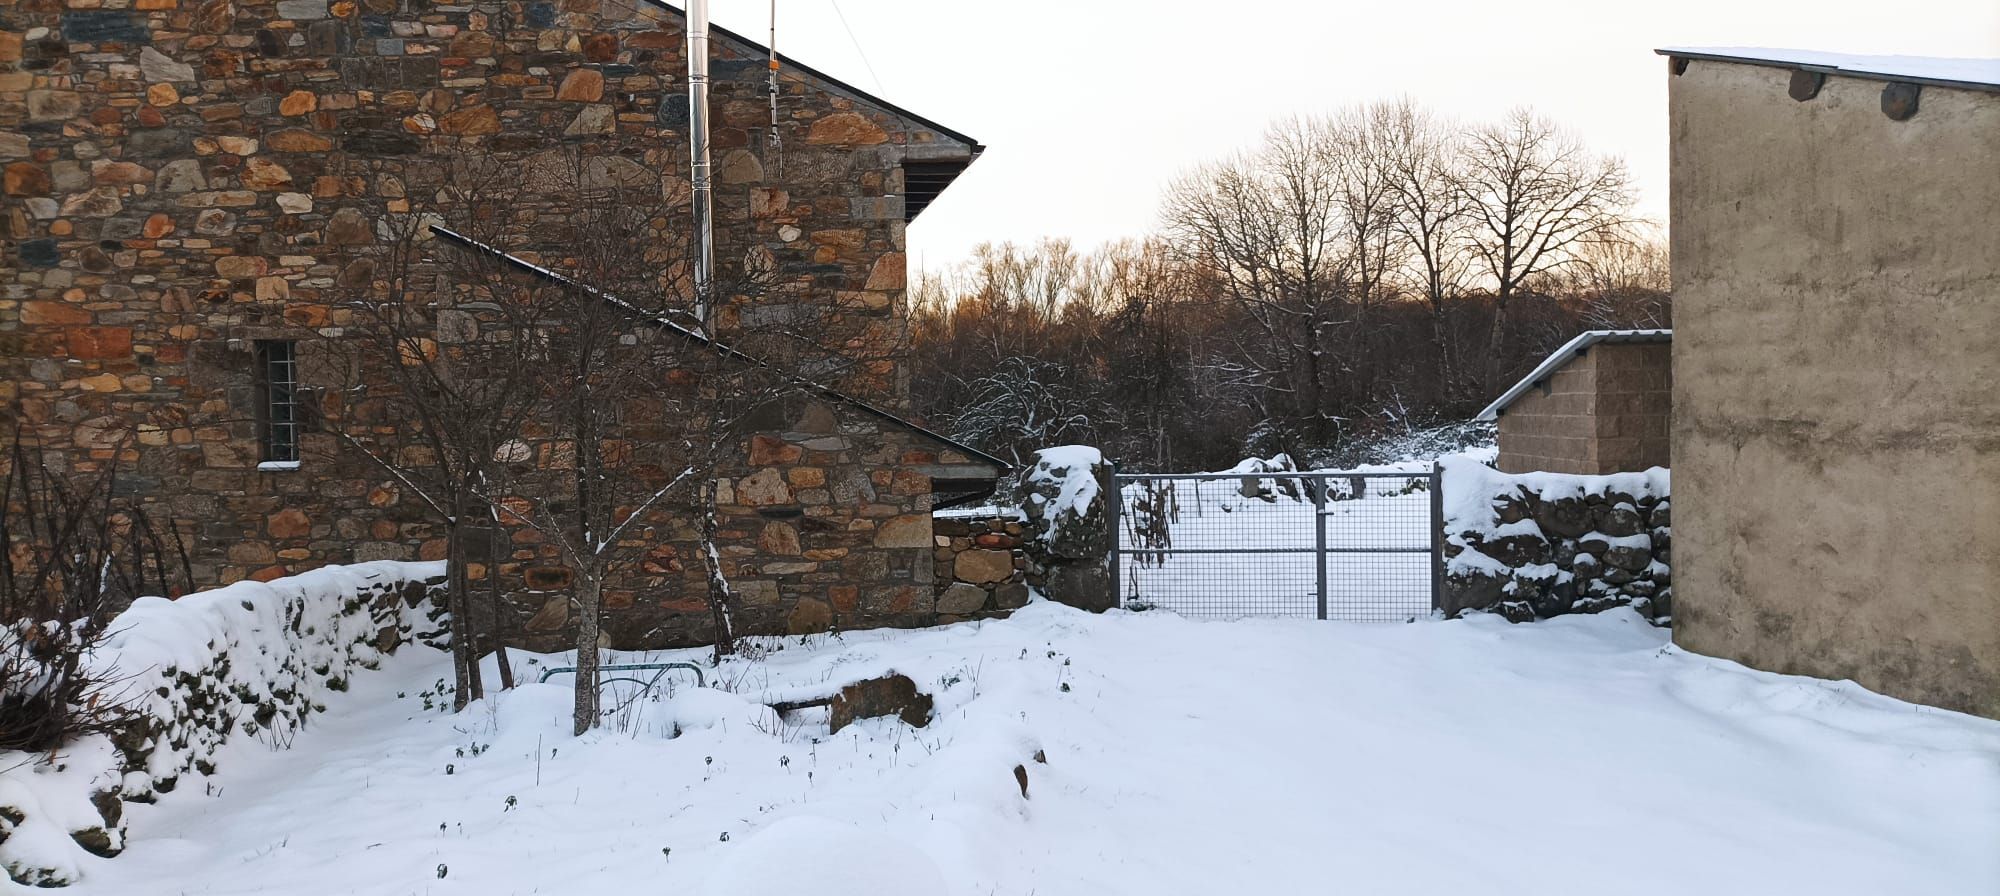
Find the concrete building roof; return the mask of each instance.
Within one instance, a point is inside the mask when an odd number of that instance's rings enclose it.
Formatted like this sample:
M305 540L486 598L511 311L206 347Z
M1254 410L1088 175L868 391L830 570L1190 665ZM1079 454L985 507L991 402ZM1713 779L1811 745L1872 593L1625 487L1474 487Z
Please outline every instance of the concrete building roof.
M1573 359L1581 355L1590 347L1599 343L1671 343L1672 329L1632 329L1628 330L1594 330L1581 333L1553 352L1528 374L1475 416L1475 422L1491 422L1497 420L1507 407Z
M1699 59L1759 65L1886 81L1900 81L2000 93L2000 58L1958 58L1845 54L1799 49L1721 47L1668 47L1655 50L1659 55L1687 59Z

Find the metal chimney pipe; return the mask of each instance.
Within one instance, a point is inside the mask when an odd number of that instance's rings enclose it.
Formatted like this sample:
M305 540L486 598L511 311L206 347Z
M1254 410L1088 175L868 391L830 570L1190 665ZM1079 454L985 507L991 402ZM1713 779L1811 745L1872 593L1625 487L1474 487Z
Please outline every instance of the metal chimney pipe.
M712 194L709 128L709 20L707 0L688 0L686 8L690 139L693 214L698 247L694 270L695 305L693 314L704 333L709 329L708 313L712 298L714 239L712 213Z

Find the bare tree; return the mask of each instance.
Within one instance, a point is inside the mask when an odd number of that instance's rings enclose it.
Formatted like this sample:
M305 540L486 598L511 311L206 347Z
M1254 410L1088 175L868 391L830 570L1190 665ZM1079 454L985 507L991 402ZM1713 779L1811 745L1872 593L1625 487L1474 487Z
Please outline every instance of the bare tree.
M415 211L382 219L374 242L347 254L335 299L348 324L321 330L310 357L322 381L335 383L322 400L322 427L335 436L336 450L360 456L443 524L457 709L483 695L478 632L469 575L475 552L485 550L491 629L484 634L495 650L503 688L514 684L501 627L497 511L486 499L505 469L496 456L519 439L538 408L536 396L549 359L542 334L556 308L492 288L501 271L485 259L438 253L432 227L448 219L468 229L497 226L496 211L512 204L520 186L509 169L489 160L462 158L409 170Z
M1484 384L1490 393L1501 378L1509 301L1534 275L1570 263L1587 245L1615 239L1628 222L1633 196L1623 161L1590 153L1574 135L1526 108L1512 111L1502 122L1473 129L1465 138L1460 188L1472 222L1468 237L1476 263L1493 287L1493 312Z
M1345 244L1339 178L1321 144L1322 128L1309 120L1291 119L1273 126L1257 152L1199 168L1172 184L1164 201L1163 222L1170 239L1210 276L1222 299L1237 307L1250 327L1239 334L1240 357L1255 367L1268 394L1283 401L1281 417L1301 422L1307 442L1322 442L1332 437L1337 421L1328 411L1340 361L1327 352L1331 331L1342 323L1350 253Z
M861 376L902 342L899 334L868 324L813 287L809 276L786 283L754 247L741 262L722 266L710 293L717 310L709 321L694 321L685 269L694 247L675 226L683 211L661 191L657 175L617 154L618 144L602 143L529 163L521 177L541 195L573 196L574 203L554 212L529 208L535 227L499 226L488 240L447 233L459 254L482 262L455 271L456 287L510 306L549 309L521 339L535 344L536 372L529 385L538 423L491 452L501 466L481 482L482 493L507 524L527 530L571 572L567 601L575 622L576 680L573 728L580 735L602 719L598 688L604 615L611 590L645 591L661 599L693 589L709 609L717 659L733 650L735 593L722 549L721 481L744 462L753 419L775 402L828 390L849 375Z
M1446 320L1447 305L1464 295L1470 260L1467 231L1471 219L1466 194L1460 187L1460 142L1453 129L1408 98L1371 105L1368 112L1375 128L1385 136L1379 157L1395 199L1389 223L1403 242L1401 278L1428 304L1440 391L1450 389L1454 366Z

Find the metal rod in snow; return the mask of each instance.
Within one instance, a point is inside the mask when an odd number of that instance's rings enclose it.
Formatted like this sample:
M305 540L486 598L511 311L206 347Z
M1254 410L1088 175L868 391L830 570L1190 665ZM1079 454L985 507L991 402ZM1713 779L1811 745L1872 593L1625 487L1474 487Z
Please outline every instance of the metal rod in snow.
M689 0L686 8L692 200L697 249L694 268L694 315L702 332L708 333L713 271L713 239L711 165L709 141L709 24L707 0Z

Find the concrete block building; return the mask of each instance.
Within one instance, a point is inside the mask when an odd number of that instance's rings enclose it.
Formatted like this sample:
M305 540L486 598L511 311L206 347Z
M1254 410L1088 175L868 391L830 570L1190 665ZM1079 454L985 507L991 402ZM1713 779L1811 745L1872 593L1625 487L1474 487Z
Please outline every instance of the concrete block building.
M645 195L687 198L689 185L687 44L681 11L646 0L425 3L412 0L315 0L103 3L59 1L0 5L0 413L79 473L119 463L125 487L188 526L196 585L281 576L331 562L441 557L440 526L406 490L297 423L301 339L337 336L349 313L341 296L380 283L380 271L355 258L412 215L443 161L477 156L530 172L571 157ZM904 335L905 227L981 153L979 142L719 28L711 40L716 255L724 266L755 257L779 279L771 296L840 308L838 325L869 353L859 375L803 394L743 436L741 474L725 484L726 567L739 584L745 633L936 621L930 507L939 494L987 489L1007 465L904 419L908 382L895 350ZM699 587L676 585L701 565L662 562L662 576L607 591L609 641L618 648L687 643L706 637ZM513 604L508 627L541 647L561 645L571 624L548 551L525 541L490 565L540 591ZM529 188L512 210L509 251L556 266L570 250L558 225L579 197ZM724 297L717 332L760 310L753 299Z
M1566 343L1478 414L1475 420L1498 423L1498 469L1512 473L1540 471L1592 475L1670 466L1671 373L1671 330L1600 330L1584 332Z
M1895 697L2000 718L2000 299L2000 60L1935 60L1771 50L1668 49L1673 289L1675 639L1687 648L1769 670L1853 681Z

